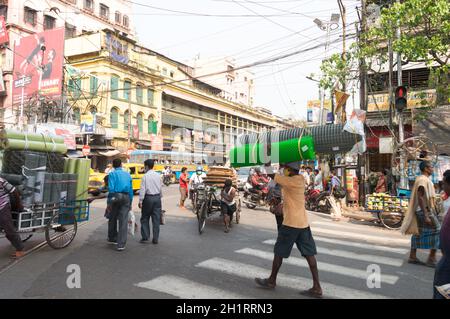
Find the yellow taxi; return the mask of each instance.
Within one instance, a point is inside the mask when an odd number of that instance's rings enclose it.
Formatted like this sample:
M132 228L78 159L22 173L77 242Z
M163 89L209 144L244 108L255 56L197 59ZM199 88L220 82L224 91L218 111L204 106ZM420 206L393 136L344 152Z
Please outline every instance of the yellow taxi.
M132 178L132 183L133 191L135 192L139 191L141 184L141 180L145 173L144 166L143 164L131 163L124 163L122 166L125 171L129 172Z
M91 167L90 171L88 188L88 192L92 194L99 194L105 186L104 179L106 175L105 173L98 172L94 171Z

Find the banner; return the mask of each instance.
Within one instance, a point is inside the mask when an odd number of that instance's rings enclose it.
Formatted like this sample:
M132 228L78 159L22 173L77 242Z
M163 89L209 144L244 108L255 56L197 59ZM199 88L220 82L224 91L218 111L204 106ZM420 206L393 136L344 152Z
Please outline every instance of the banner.
M6 29L6 24L4 16L0 16L0 45L2 45L9 42L9 37L8 32Z
M21 38L15 42L14 51L14 61L13 84L13 104L19 104L23 95L25 101L35 94L40 93L41 95L51 99L56 98L60 98L62 93L62 84L64 53L64 28L49 30L26 37Z
M80 115L80 129L81 133L90 134L96 133L95 132L95 115L90 113L86 114L84 114Z
M433 88L429 90L417 91L412 91L408 92L407 101L407 108L410 109L431 106L435 103L436 99L436 92ZM385 111L389 111L389 94L369 94L368 99L368 107L367 111L370 112Z
M336 114L341 111L342 106L343 107L350 96L350 95L344 92L338 91L336 89L335 93L336 103L335 114Z

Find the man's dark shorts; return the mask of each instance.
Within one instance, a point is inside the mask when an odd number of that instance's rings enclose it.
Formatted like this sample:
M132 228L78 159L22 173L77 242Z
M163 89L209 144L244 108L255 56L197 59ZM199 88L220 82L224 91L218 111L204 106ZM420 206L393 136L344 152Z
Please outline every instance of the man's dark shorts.
M303 257L316 255L317 253L315 242L312 236L310 227L305 228L301 229L282 225L278 233L278 237L275 245L274 250L275 255L283 258L287 258L290 256L294 243L296 244L300 252Z

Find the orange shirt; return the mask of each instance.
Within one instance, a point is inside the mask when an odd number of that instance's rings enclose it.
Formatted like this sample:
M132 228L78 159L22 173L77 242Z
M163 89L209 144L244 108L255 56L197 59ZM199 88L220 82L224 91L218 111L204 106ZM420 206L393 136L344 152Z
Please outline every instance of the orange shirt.
M283 204L283 214L284 216L283 225L300 229L309 227L308 219L305 207L305 178L301 175L297 175L289 177L280 175L275 175L275 182L282 186Z

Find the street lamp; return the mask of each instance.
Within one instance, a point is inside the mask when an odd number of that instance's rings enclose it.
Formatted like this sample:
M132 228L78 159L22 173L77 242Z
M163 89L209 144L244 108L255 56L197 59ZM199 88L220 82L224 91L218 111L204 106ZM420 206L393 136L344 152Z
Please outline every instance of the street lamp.
M330 35L330 31L337 29L339 25L340 14L334 13L332 13L329 21L325 21L317 18L312 21L323 31L327 32L326 36L325 49L325 59L327 58L327 54ZM325 90L322 89L321 91L320 116L319 121L319 125L323 125L323 114L325 95Z

